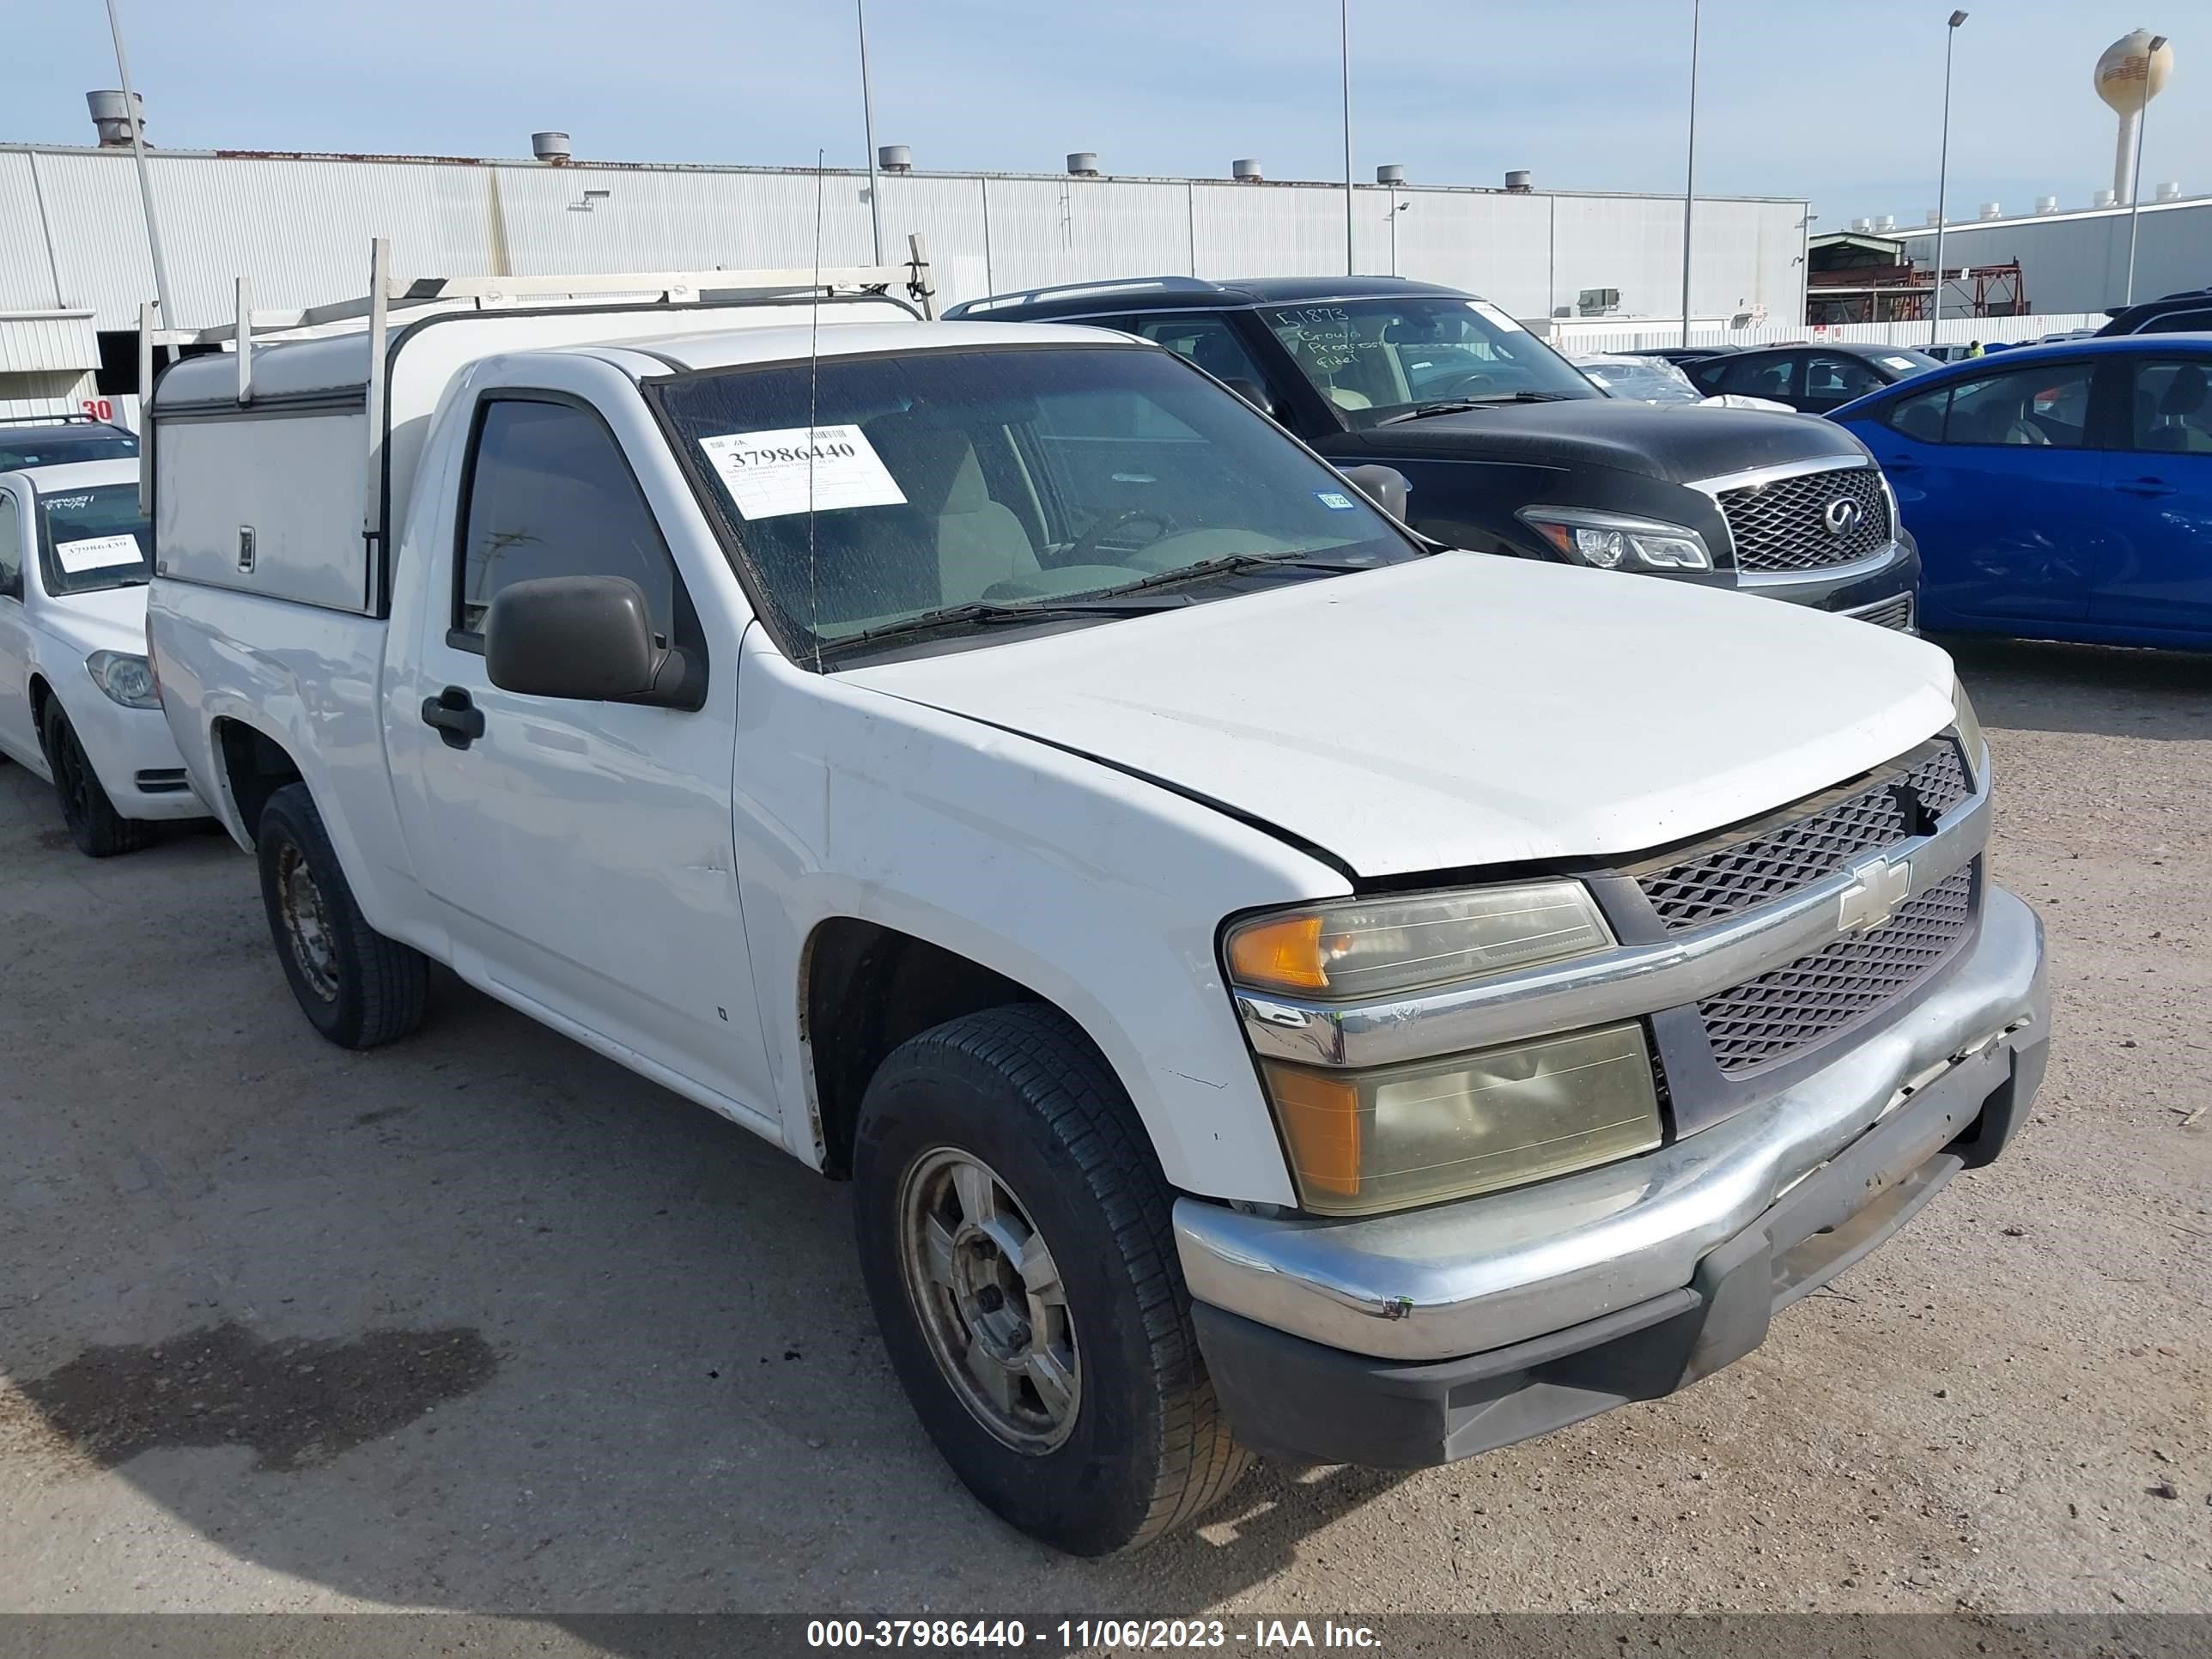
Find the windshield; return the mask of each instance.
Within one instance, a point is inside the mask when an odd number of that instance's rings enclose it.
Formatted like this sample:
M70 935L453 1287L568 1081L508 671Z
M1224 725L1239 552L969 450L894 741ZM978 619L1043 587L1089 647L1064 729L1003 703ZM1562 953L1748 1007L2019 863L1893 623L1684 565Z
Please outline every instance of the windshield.
M112 429L58 424L46 427L0 428L0 471L22 470L41 466L104 459L133 458L138 452L135 438Z
M1703 401L1702 396L1679 368L1662 359L1636 359L1608 356L1577 359L1577 366L1595 385L1618 397L1654 403Z
M1318 580L1328 567L1375 565L1420 556L1421 550L1351 488L1242 401L1171 354L1153 348L1015 346L858 357L712 372L658 383L650 392L719 501L736 547L799 655L825 654L962 606L943 626L957 632L1080 611L1079 602L1141 587L1143 594L1082 613L1092 621L1240 592L1253 580ZM1261 568L1197 569L1255 554L1282 563Z
M120 483L39 495L38 507L42 569L46 592L55 597L146 583L150 578L150 532L148 520L140 514L137 483Z
M1364 428L1432 404L1601 396L1565 361L1503 311L1486 301L1437 295L1411 295L1401 298L1347 300L1260 308L1260 314L1309 379L1351 426Z

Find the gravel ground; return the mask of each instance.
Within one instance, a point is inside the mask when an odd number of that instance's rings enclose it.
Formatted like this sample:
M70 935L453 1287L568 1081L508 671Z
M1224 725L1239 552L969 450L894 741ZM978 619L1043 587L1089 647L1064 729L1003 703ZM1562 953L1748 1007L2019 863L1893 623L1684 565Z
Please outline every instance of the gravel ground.
M451 982L421 1037L370 1057L324 1046L297 1016L269 948L249 862L215 834L176 834L143 855L95 865L66 847L50 796L17 768L0 768L0 922L11 974L0 1007L0 1611L453 1609L1382 1613L1404 1609L2212 1611L2212 1034L2211 661L2057 647L1974 645L1961 653L2002 769L1995 872L2042 909L2055 956L2053 1066L2033 1123L2008 1158L1956 1182L1889 1246L1781 1318L1766 1347L1694 1389L1459 1466L1413 1475L1263 1468L1196 1534L1118 1563L1058 1559L981 1512L937 1462L888 1373L851 1263L846 1195L742 1133Z

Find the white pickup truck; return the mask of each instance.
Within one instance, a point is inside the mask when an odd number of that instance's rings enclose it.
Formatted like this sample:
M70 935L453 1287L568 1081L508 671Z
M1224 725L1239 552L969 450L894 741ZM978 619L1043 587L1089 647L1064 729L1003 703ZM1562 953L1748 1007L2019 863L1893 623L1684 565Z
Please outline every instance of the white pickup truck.
M187 361L161 378L149 422L157 562L149 629L165 707L196 785L258 866L276 954L311 1024L360 1048L404 1036L424 1016L428 962L852 1183L860 1265L895 1367L927 1431L973 1492L1014 1525L1076 1553L1130 1547L1197 1516L1257 1452L1405 1468L1460 1458L1691 1382L1759 1345L1773 1314L1882 1242L1959 1170L1993 1158L2023 1121L2047 1054L2041 928L2029 908L1984 878L1989 753L1945 654L1905 635L1731 595L1436 549L1198 368L1141 341L1073 326L926 323L892 297L785 287L686 305L399 311L380 267L367 328Z

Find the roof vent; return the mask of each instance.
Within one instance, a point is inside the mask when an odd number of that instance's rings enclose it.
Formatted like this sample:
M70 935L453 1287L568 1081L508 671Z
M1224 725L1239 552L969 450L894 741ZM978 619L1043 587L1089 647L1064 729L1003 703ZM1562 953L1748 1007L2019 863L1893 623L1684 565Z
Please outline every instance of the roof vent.
M2100 189L2094 193L2092 204L2094 208L2101 209L2110 208L2115 205L2117 200L2116 192L2111 189Z
M1871 232L1873 228L1873 221L1869 218L1863 216L1850 220L1849 228L1851 232L1856 234L1864 234Z
M100 147L129 147L132 140L131 113L131 105L135 103L140 137L143 136L144 106L143 94L132 94L129 101L120 90L96 90L86 94L87 106L98 132Z
M1923 218L1923 225L1931 228L1939 227L1943 223L1942 211L1932 209L1926 210Z
M2002 210L2001 203L1992 201L1981 204L1978 216L1984 221L1995 220L2002 217Z
M1874 228L1879 232L1884 234L1893 233L1897 228L1897 222L1894 215L1887 215L1880 216Z
M1529 193L1532 189L1532 173L1528 169L1509 170L1504 176L1504 188L1508 192L1523 194Z
M1376 171L1376 180L1378 185L1395 186L1406 183L1406 168L1401 165L1379 165Z
M1264 176L1261 161L1256 158L1240 158L1232 161L1231 177L1238 182L1256 183L1263 181Z
M898 173L910 173L913 169L913 157L910 147L900 143L878 147L878 161L880 169L885 172Z
M535 132L531 136L533 155L540 161L550 166L566 165L571 158L570 135L565 131L547 131Z
M2183 191L2178 180L2160 183L2155 188L2155 199L2160 202L2171 202L2181 199Z
M2038 215L2055 213L2058 210L2059 200L2058 197L2047 195L2036 198L2035 211Z
M1066 158L1066 170L1071 176L1096 178L1100 175L1099 159L1097 152L1083 151L1068 153Z

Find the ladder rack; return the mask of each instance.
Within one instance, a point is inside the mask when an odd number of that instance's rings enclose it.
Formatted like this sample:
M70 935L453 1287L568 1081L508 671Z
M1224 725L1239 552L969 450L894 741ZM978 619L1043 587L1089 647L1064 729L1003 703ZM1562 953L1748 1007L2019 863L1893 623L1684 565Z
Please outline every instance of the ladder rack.
M371 511L374 514L381 465L388 370L387 338L391 325L452 310L491 311L526 307L532 301L676 306L754 300L893 294L902 289L926 319L933 317L934 290L922 237L908 236L909 258L903 264L868 266L552 275L401 277L392 272L389 239L372 240L368 292L361 297L291 310L255 309L249 277L235 278L233 322L198 330L157 326L152 303L140 306L137 375L143 427L151 434L155 347L230 346L236 358L236 401L242 406L252 403L255 342L315 337L366 327L368 348L366 387ZM150 465L141 465L141 511L152 512ZM363 528L373 539L380 529L374 520Z

